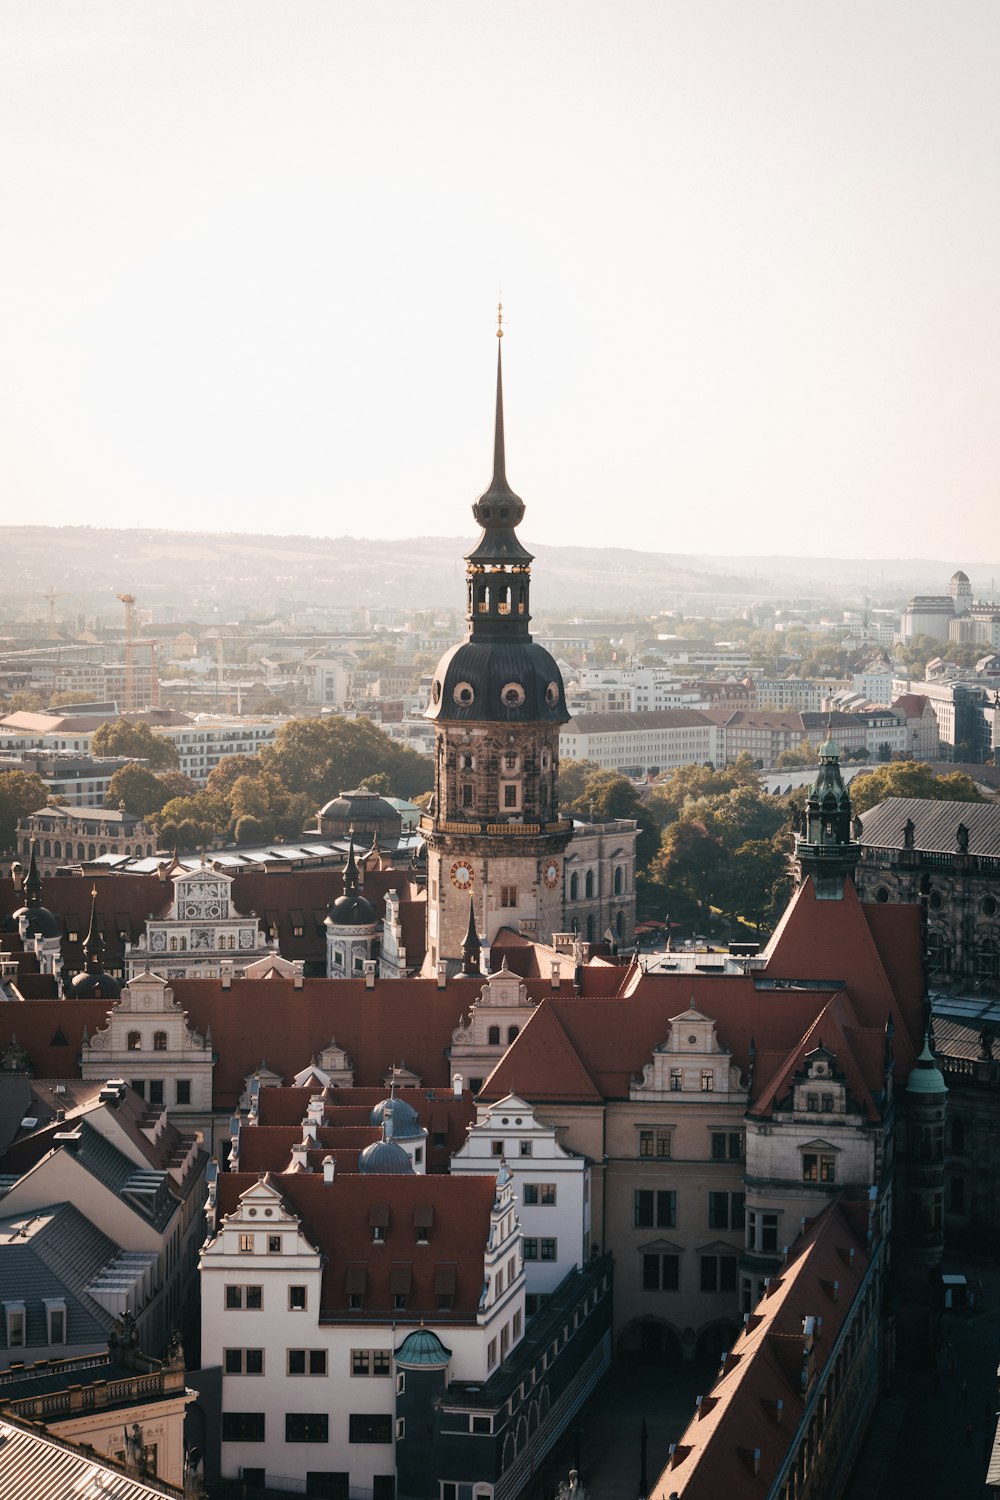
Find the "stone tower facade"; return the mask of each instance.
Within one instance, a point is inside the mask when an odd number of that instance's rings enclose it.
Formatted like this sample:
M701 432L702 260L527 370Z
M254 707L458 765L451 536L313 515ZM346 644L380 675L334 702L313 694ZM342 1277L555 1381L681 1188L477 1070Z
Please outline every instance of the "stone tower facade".
M488 944L502 926L548 942L563 923L563 858L573 825L558 816L557 793L559 729L568 719L562 678L554 659L529 634L530 555L515 533L526 509L506 480L500 349L498 345L494 469L490 487L473 505L473 513L482 530L476 546L467 555L467 638L447 652L434 671L428 715L436 729L435 793L430 815L421 823L428 850L428 959L431 965L462 958L470 925L470 900L474 924Z

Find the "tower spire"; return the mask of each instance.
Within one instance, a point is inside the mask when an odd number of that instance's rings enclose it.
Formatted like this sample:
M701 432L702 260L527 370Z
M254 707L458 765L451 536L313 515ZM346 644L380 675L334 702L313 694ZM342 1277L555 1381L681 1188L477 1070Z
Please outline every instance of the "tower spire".
M490 487L493 492L508 488L505 471L505 450L502 379L502 354L503 322L502 303L498 302L497 313L497 369L493 479Z
M481 949L480 940L475 920L474 898L470 895L469 908L469 919L467 931L462 951L463 963L463 974L469 976L477 976L481 974Z
M88 971L98 973L102 970L103 947L98 930L96 910L96 884L91 891L92 900L89 927L83 943L83 950L86 960L86 967Z
M28 907L38 907L41 903L41 880L37 866L37 845L36 840L32 839L30 849L30 858L28 872L23 884L23 889Z
M358 890L359 876L355 855L353 833L350 838L348 859L345 865L343 873L345 895L356 895Z

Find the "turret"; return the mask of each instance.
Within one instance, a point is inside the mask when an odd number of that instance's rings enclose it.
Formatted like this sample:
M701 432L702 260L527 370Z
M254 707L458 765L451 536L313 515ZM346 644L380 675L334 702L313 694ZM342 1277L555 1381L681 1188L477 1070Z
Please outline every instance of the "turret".
M795 857L801 880L812 876L817 899L842 900L845 879L852 879L861 853L861 845L854 839L851 799L840 770L839 749L832 738L832 723L826 740L819 748L819 770L807 802L805 817L805 832L796 836Z

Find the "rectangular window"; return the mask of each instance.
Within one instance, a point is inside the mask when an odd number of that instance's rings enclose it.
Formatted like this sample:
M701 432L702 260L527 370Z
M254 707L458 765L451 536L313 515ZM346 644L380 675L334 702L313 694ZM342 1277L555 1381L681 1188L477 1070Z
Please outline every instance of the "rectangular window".
M281 1235L269 1235L267 1242L268 1253L281 1253L282 1245L282 1239Z
M516 809L518 804L518 787L514 784L505 784L503 789L504 791L504 807L507 809Z
M317 1500L349 1500L349 1473L333 1471L306 1471L306 1493ZM246 1481L246 1470L242 1476Z
M712 1132L712 1160L741 1160L744 1155L744 1136L742 1132Z
M737 1260L735 1256L713 1256L709 1255L700 1257L700 1268L701 1288L702 1292L728 1292L735 1291L737 1286Z
M671 1154L671 1131L667 1129L641 1129L639 1133L639 1156L643 1158L669 1158Z
M327 1351L323 1349L288 1349L287 1354L287 1371L290 1376L297 1375L324 1376L327 1374Z
M495 1338L489 1342L488 1349L488 1357L487 1359L488 1369L492 1369L497 1364L497 1342Z
M243 1286L239 1285L227 1285L225 1289L225 1305L227 1309L262 1310L262 1288L258 1285Z
M49 1334L49 1344L65 1344L65 1324L66 1314L64 1308L50 1308L48 1312Z
M533 1237L523 1238L522 1245L522 1253L524 1261L536 1261L538 1258L538 1239Z
M289 1443L328 1443L328 1415L324 1413L285 1413L285 1441Z
M241 1254L254 1254L254 1235L251 1233L241 1233L239 1237L239 1250Z
M186 1079L176 1079L175 1088L176 1103L179 1105L189 1105L191 1102L191 1081Z
M264 1371L264 1349L252 1349L225 1349L224 1354L224 1368L226 1374L262 1375Z
M222 1412L222 1442L265 1442L265 1414L261 1412Z
M523 1190L523 1202L525 1206L554 1206L556 1202L556 1185L552 1183L525 1183Z
M519 1155L523 1158L532 1156L532 1147L533 1143L529 1140L522 1140L519 1144Z
M704 1092L710 1092L714 1091L714 1070L710 1067L701 1069L701 1090Z
M289 1297L288 1302L289 1310L306 1310L306 1286L294 1285L289 1287Z
M517 906L518 900L517 887L514 885L501 885L500 892L500 906L506 908L513 908Z
M679 1256L672 1254L648 1253L643 1255L643 1289L649 1291L664 1290L677 1290L679 1285Z
M164 1081L160 1079L149 1080L149 1089L148 1100L150 1104L163 1106L164 1100Z
M681 1091L683 1086L682 1069L671 1068L670 1073L670 1091Z
M367 1376L387 1377L391 1375L391 1353L385 1349L351 1349L351 1376Z
M388 1414L350 1413L349 1418L349 1443L388 1444L392 1442L392 1417Z
M491 1155L498 1158L504 1156L504 1142L501 1140L493 1140L491 1143Z
M641 1189L634 1192L634 1227L676 1227L676 1192L672 1190L659 1190Z
M554 1238L542 1238L540 1241L540 1260L554 1262L557 1258L557 1240Z

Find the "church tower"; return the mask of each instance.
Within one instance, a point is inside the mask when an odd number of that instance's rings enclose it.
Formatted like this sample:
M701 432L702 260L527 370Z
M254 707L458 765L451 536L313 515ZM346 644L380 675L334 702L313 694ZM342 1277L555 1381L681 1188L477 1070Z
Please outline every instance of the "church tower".
M470 924L470 896L475 924L489 943L502 926L546 942L561 927L563 903L563 856L573 824L558 817L556 788L560 726L568 720L561 674L552 656L529 635L530 565L533 559L516 534L526 506L508 485L505 468L501 349L498 343L493 479L472 509L482 534L467 556L467 637L444 655L434 673L427 717L434 721L436 733L435 790L431 813L422 823L428 851L428 960L462 960ZM504 335L500 316L496 337Z

